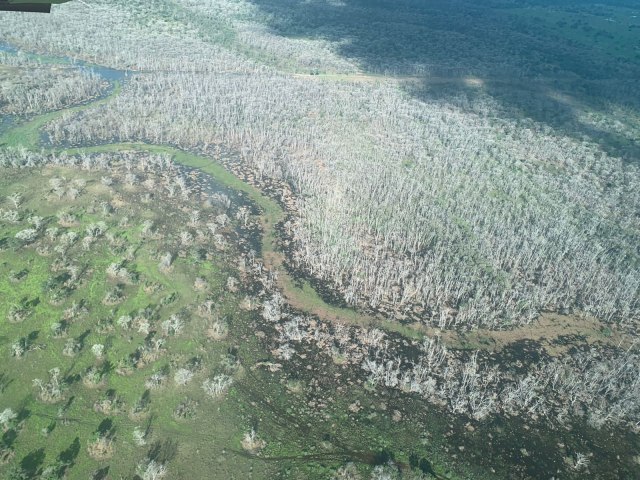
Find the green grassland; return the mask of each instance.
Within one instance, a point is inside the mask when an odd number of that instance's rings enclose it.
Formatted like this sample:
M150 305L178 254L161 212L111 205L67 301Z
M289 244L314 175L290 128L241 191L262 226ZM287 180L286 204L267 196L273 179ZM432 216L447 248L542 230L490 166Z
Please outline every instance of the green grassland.
M167 205L147 204L138 209L135 204L124 205L106 218L95 211L95 205L114 199L108 189L99 183L99 176L67 169L47 169L37 172L14 172L3 177L0 190L7 193L24 192L25 201L20 210L43 217L47 227L55 226L58 211L74 212L78 223L69 228L60 227L60 235L73 231L80 233L91 223L105 221L115 238L134 248L135 256L127 265L138 277L135 283L123 286L123 301L116 305L104 305L103 298L117 284L104 273L111 262L121 262L123 246L108 245L104 238L95 242L89 252L73 245L65 257L82 271L77 286L65 293L63 302L54 297L60 274L52 271L53 254L16 243L14 236L21 226L2 224L3 249L0 255L0 290L3 300L0 309L3 340L0 351L3 361L2 405L22 415L19 426L3 437L27 471L34 472L53 463L58 455L78 440L81 444L67 468L73 467L73 478L85 478L103 463L91 459L85 450L101 422L112 422L116 441L115 460L110 468L110 475L129 475L146 450L134 446L131 435L135 426L153 428L152 438L159 441L185 436L193 427L193 421L176 421L171 412L187 396L199 402L202 416L210 423L201 433L216 438L216 444L232 444L240 434L237 421L222 405L225 400L207 400L199 385L205 377L217 368L228 347L225 342L212 342L204 336L204 320L187 312L206 296L215 297L221 315L236 316L238 300L221 288L228 261L220 256L203 261L178 257L168 274L159 272L156 249L162 248L162 241L141 240L140 222L153 219L167 237L181 222L172 223L180 211L168 211ZM120 315L132 315L149 306L153 310L154 326L174 313L182 314L187 322L184 333L167 339L159 358L125 376L114 373L120 361L126 361L145 340L145 334L132 330L123 330L114 323ZM189 385L150 393L152 412L134 420L126 413L145 392L145 378L155 371L185 365L196 356L202 364ZM56 367L61 370L66 384L63 395L54 404L39 401L31 381L36 378L48 379L48 370ZM86 191L77 201L57 200L43 187L53 177L65 177L68 183L80 178L87 182ZM93 404L112 390L123 403L120 413L106 415L94 412ZM81 378L92 365L100 370L105 379L96 386L89 386ZM27 305L28 318L18 323L8 323L7 318L12 307ZM76 357L66 357L62 353L66 340L80 338L82 347ZM196 293L191 285L196 275L207 279L208 292ZM12 357L11 343L25 338L26 352L20 357ZM81 304L83 312L73 319L63 320L67 308ZM242 478L243 460L239 459L230 477L222 474L220 478ZM93 344L105 345L105 358L96 358L90 350ZM53 335L51 326L59 322L67 324L62 335ZM137 192L129 186L123 194L134 200ZM179 466L186 476L192 461ZM120 226L125 210L130 214L127 224ZM11 272L22 272L17 280ZM47 240L37 240L45 248Z

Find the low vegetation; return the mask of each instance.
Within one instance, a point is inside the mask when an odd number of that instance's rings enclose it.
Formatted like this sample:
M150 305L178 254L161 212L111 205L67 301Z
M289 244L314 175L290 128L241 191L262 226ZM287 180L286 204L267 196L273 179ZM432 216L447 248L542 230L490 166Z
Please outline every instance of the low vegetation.
M37 170L3 168L1 189L11 193L2 201L1 262L3 300L0 310L4 334L11 340L1 346L4 382L2 403L14 406L3 411L2 418L10 453L21 458L40 443L38 435L47 435L46 459L76 435L83 446L54 467L33 458L20 464L26 473L43 475L53 467L61 478L75 464L73 477L115 457L130 460L112 465L111 472L125 474L145 451L144 446L164 439L172 428L154 417L183 420L184 414L171 415L185 396L189 405L203 405L203 409L219 408L237 371L221 365L217 357L228 347L203 335L208 321L199 314L201 302L212 302L214 316L236 317L234 295L226 291L223 281L232 265L233 249L221 250L208 241L211 234L207 224L217 225L215 218L229 209L229 203L202 195L192 177L185 176L167 157L132 154L116 156L95 156L85 160L83 169L77 159L64 165L41 164ZM210 399L197 385L211 377L225 379ZM169 267L162 270L158 264L165 250L176 257ZM207 278L207 286L196 293L190 288L195 278ZM168 203L170 185L182 185L181 194ZM150 454L156 469L167 469L166 460ZM199 206L197 223L182 221ZM215 234L225 237L231 234L227 227L218 226ZM180 236L187 231L194 239L185 245ZM125 166L135 164L134 173ZM9 207L16 215L6 215ZM134 434L138 445L131 445Z

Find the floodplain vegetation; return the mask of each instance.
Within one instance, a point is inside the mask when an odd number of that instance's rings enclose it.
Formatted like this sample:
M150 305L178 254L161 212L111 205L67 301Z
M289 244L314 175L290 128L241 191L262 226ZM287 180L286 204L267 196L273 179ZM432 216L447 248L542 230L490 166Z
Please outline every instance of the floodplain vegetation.
M35 169L3 169L2 191L10 194L2 201L2 292L3 346L2 396L4 405L3 478L113 478L137 470L141 478L164 478L171 455L171 430L184 431L198 413L218 410L241 367L224 342L230 314L238 303L224 288L231 250L227 250L228 225L222 225L230 200L222 195L201 201L200 194L191 193L193 179L180 175L166 158L131 155L110 159L104 156L76 162L42 163ZM238 435L222 417L216 426L231 436ZM140 169L145 162L157 166L152 173ZM176 198L162 201L161 188Z
M635 38L632 6L543 6L493 0L483 9L465 1L450 3L333 1L178 1L77 2L58 7L50 17L18 15L2 31L2 40L32 54L2 54L3 113L13 114L1 155L0 245L2 346L8 368L1 372L2 468L15 478L113 477L168 478L305 478L633 478L640 465L640 345L636 342L640 310L640 187L637 89L628 79L640 71L638 55L615 39ZM101 76L73 65L76 59L121 70L123 80L108 91ZM572 11L581 19L575 26L562 23ZM604 38L603 48L587 55Z

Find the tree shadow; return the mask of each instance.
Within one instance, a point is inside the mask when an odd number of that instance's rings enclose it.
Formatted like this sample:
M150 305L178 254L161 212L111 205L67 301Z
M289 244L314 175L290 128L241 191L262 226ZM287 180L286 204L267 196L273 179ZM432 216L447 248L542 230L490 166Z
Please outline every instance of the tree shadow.
M74 373L76 374L69 374L64 377L64 383L67 385L72 385L81 381L83 377L78 373Z
M145 406L149 405L151 401L151 393L149 389L145 389L145 390L141 396L140 399L141 403Z
M69 410L75 400L75 395L73 395L69 397L69 398L61 408L60 410L64 412L70 411Z
M37 340L38 337L40 332L37 330L33 330L35 331L31 331L27 337L27 344L30 345Z
M100 373L105 376L111 373L115 370L115 366L114 365L111 361L107 360L102 363L100 370Z
M90 335L91 331L92 330L88 329L82 333L78 338L77 336L77 341L80 345L81 350L83 347L84 349L86 338Z
M99 436L112 437L115 433L115 427L111 419L107 418L102 421L99 425L96 431Z
M18 436L18 432L15 429L11 428L4 432L2 436L1 441L0 443L7 446L8 447L12 447Z
M57 458L67 467L65 468L70 468L74 464L77 457L80 451L80 442L79 437L76 437L69 447L61 452Z
M145 438L149 438L153 430L153 423L156 417L154 414L151 414L147 420L145 426L145 431L144 429L145 437Z
M21 423L30 417L32 412L26 407L23 406L18 410L16 420L17 423Z
M108 466L105 467L100 469L93 472L91 476L91 480L107 480L110 468L109 466Z
M57 425L57 421L53 420L43 429L47 434L51 434L53 432Z
M24 306L28 308L34 308L40 304L40 301L39 296L29 300L26 296L23 300L23 302Z
M177 453L178 447L178 441L171 439L167 439L163 441L158 441L151 445L147 456L150 460L154 460L159 463L163 464L167 464L174 458Z
M45 458L45 452L44 448L40 448L33 451L26 455L20 462L20 466L24 471L27 475L27 478L35 478L42 466Z
M430 461L426 458L420 456L414 453L409 456L409 464L412 469L418 469L426 475L436 476L435 472Z

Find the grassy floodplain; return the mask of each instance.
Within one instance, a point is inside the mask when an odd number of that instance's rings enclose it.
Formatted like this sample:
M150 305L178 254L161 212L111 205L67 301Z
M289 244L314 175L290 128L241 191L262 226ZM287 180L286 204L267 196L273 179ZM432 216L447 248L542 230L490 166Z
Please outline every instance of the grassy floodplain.
M220 257L202 262L192 258L176 259L169 275L158 272L157 250L161 242L141 241L141 222L151 220L162 230L169 219L183 215L179 210L169 213L165 205L146 206L121 223L124 215L102 215L97 211L104 202L120 201L119 211L130 210L126 202L136 199L136 188L127 188L118 194L102 185L99 177L63 168L46 168L37 172L21 172L3 177L3 190L23 192L25 213L42 217L48 228L59 228L59 236L74 232L80 235L91 225L100 227L100 221L122 226L112 228L113 237L97 239L86 253L80 245L71 246L63 265L79 270L77 284L73 285L63 266L52 267L53 254L16 244L4 245L2 268L2 303L4 365L11 367L3 372L3 401L18 413L13 430L6 431L4 440L30 478L49 467L85 478L108 459L119 458L111 467L109 475L131 475L137 454L132 432L136 427L145 432L154 430L159 442L183 436L192 429L189 422L174 415L174 409L186 398L198 403L207 416L215 413L216 436L231 442L236 435L234 419L220 402L208 402L197 378L181 388L164 386L151 394L145 383L154 372L159 372L169 382L170 365L185 366L204 379L208 374L206 367L218 366L228 347L223 342L206 342L202 320L185 315L185 309L211 292L219 292L225 267ZM186 331L174 336L157 352L144 361L134 359L138 348L154 339L148 334L150 322L159 332L161 321L169 320L175 313L186 326ZM58 368L64 386L59 396L41 402L31 381L36 378L48 379L52 368ZM48 187L50 179L63 179L70 189L79 183L86 184L77 202L52 199ZM120 280L105 273L111 264L122 262L126 248L131 279ZM101 435L107 435L115 445L102 454L89 453L87 449ZM229 298L218 303L221 315L235 314L236 302ZM206 277L207 289L195 297L192 282L197 276ZM6 320L15 309L24 310L25 319L12 324ZM68 227L56 227L56 215L63 210L69 217ZM3 238L12 240L18 228L3 229ZM97 356L94 345L103 345L104 352ZM172 235L169 228L163 235Z

